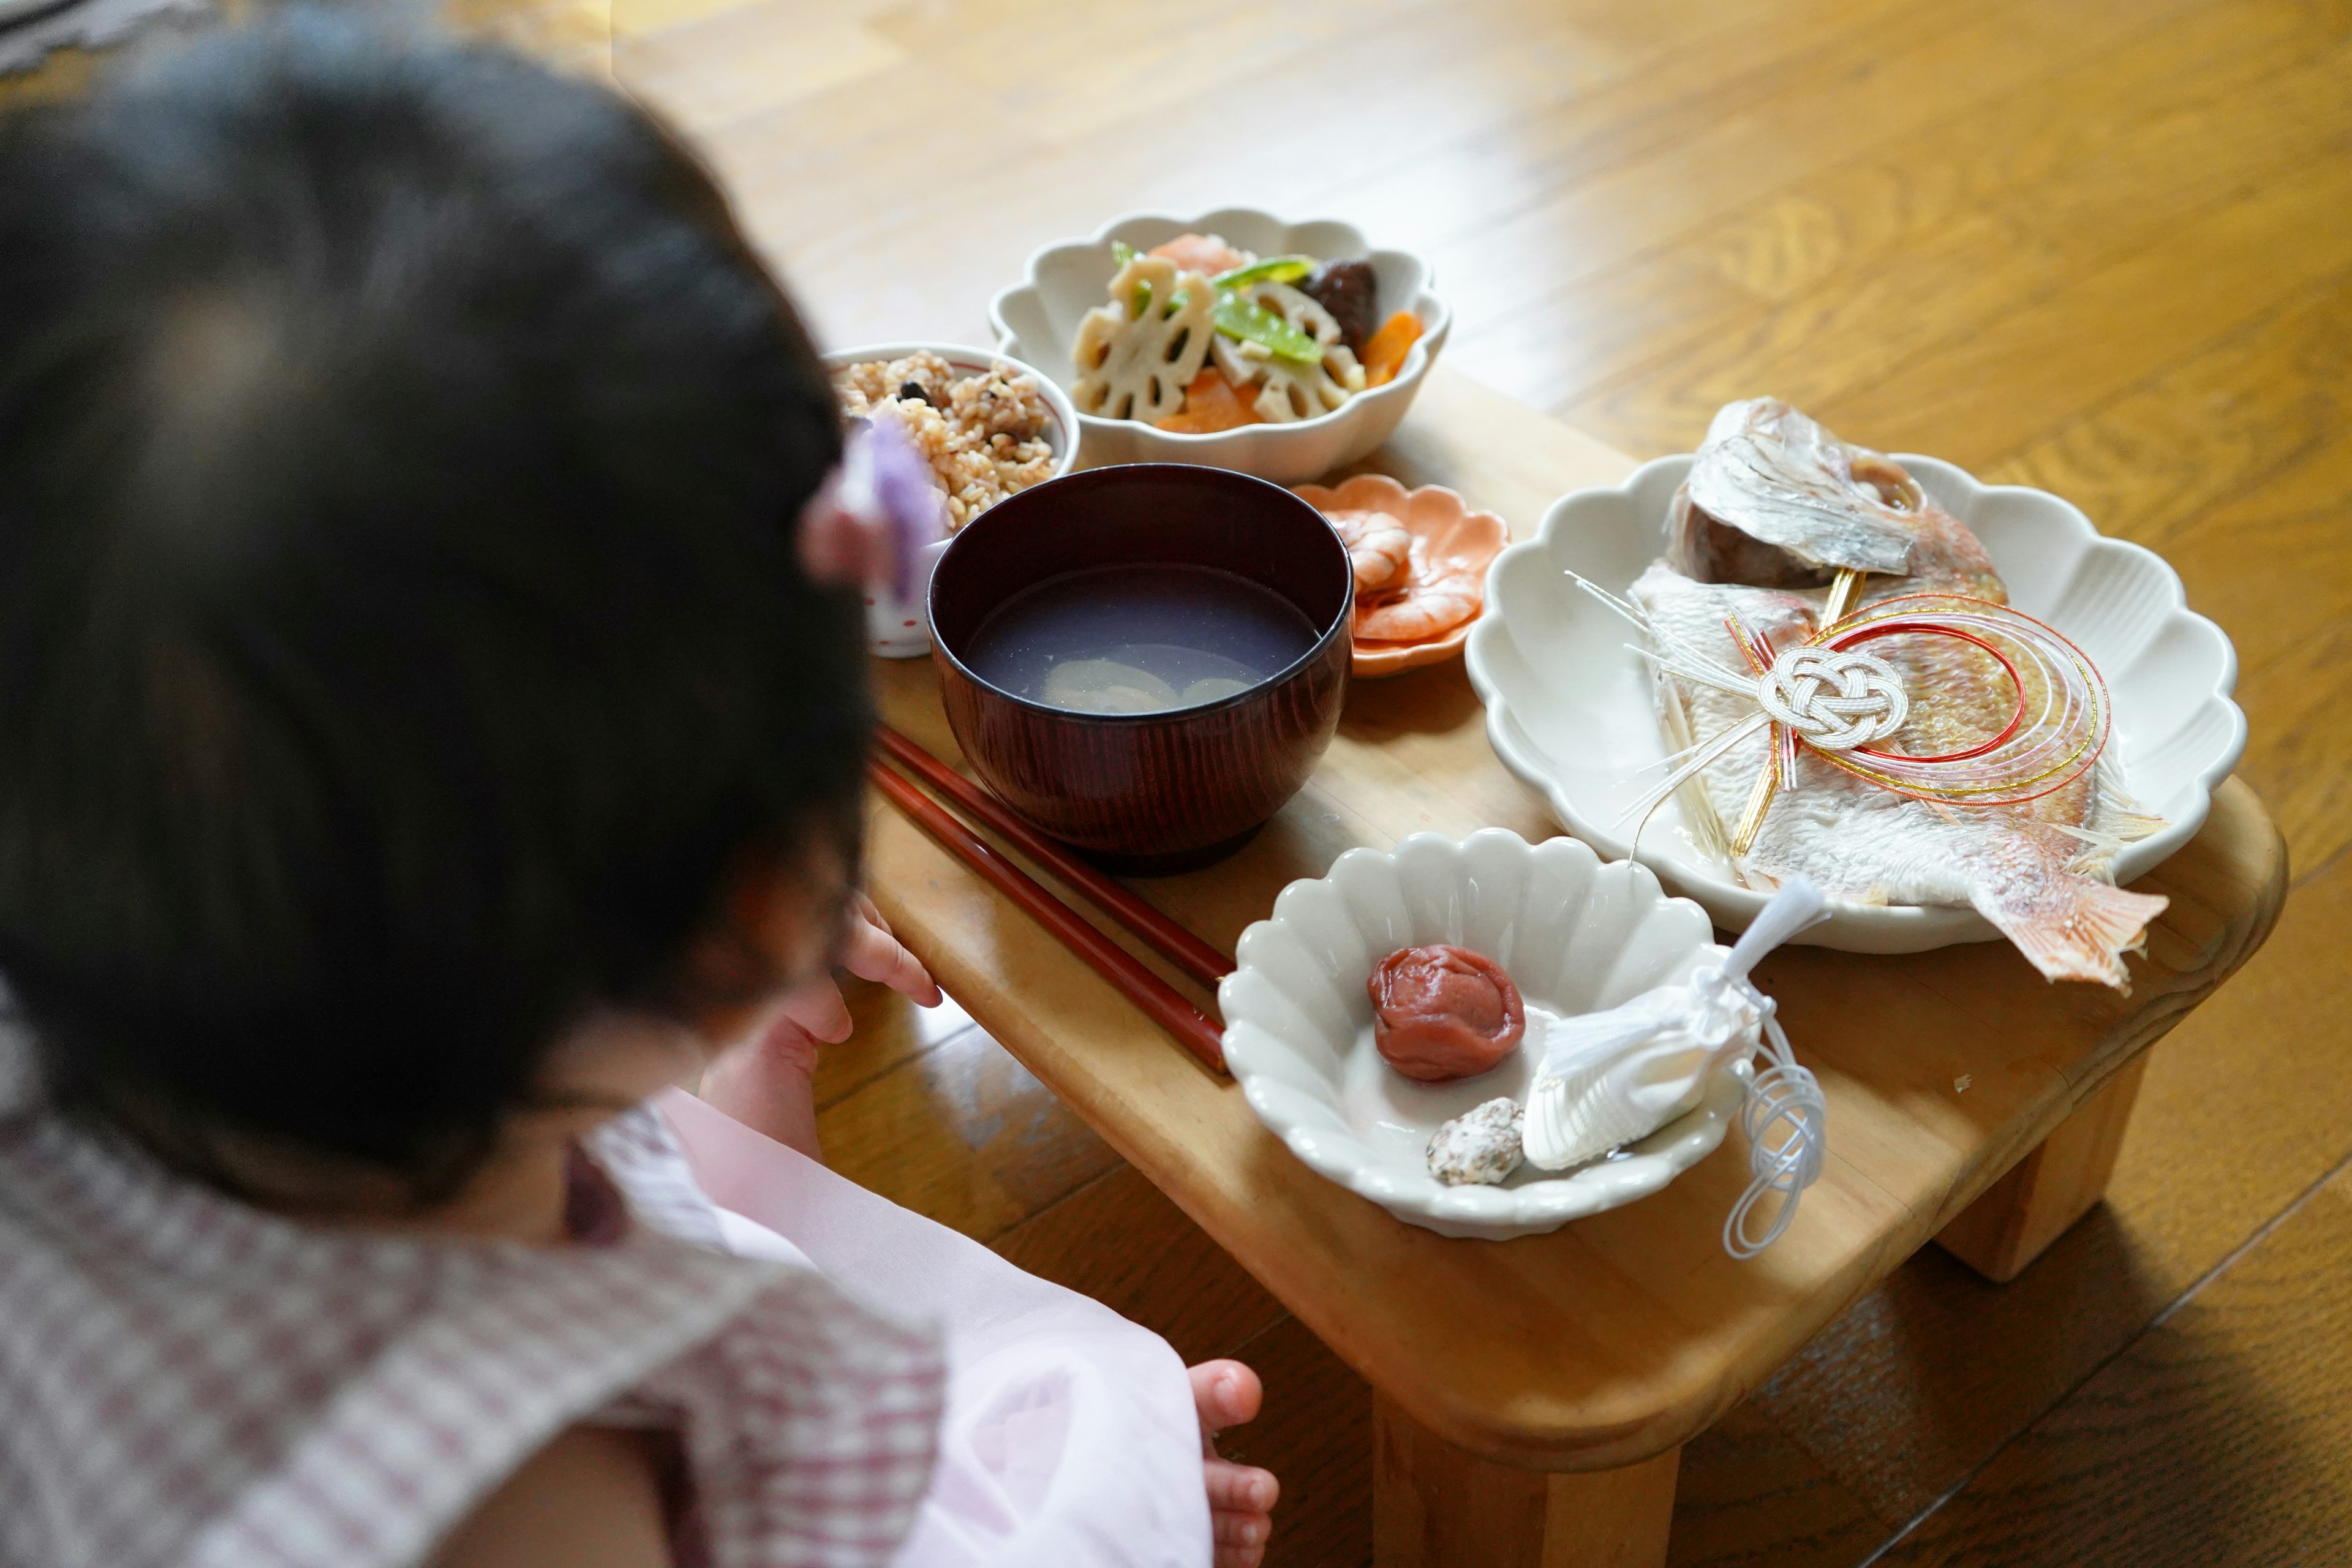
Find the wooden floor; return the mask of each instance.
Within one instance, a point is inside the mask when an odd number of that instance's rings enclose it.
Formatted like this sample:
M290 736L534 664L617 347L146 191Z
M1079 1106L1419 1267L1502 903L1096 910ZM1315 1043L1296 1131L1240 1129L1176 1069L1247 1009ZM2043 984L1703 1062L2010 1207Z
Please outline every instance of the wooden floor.
M466 18L616 78L698 138L831 346L890 338L984 342L986 301L1035 247L1132 209L1247 204L1340 217L1432 256L1458 320L1447 361L1640 456L1688 448L1722 399L1778 393L1866 444L1944 455L1990 479L2045 485L2081 502L2103 529L2160 549L2236 642L2252 739L2243 767L2290 838L2296 889L2270 947L2155 1053L2108 1201L2011 1287L1992 1288L1930 1248L1685 1455L1672 1554L1676 1564L2172 1565L2352 1563L2352 6L2342 0L1202 0L1185 8L1068 0L642 0L529 6L466 0ZM1275 1562L1320 1567L1368 1561L1369 1397L1363 1386L969 1021L865 995L860 1036L824 1064L822 1134L843 1172L1162 1331L1189 1356L1242 1353L1266 1375L1269 1415L1229 1447L1284 1475Z

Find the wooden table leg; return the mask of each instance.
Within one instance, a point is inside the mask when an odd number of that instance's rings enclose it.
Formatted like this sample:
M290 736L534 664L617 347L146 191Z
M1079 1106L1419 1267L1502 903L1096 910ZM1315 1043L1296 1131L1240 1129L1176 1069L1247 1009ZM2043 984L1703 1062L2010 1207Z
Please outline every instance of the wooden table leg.
M1661 1568L1664 1564L1680 1449L1675 1448L1625 1469L1547 1474L1495 1464L1439 1439L1376 1392L1375 1395L1374 1568Z
M2028 1155L1944 1227L1936 1239L1944 1248L1994 1282L2009 1282L2101 1199L2115 1163L2147 1059L2144 1051L2083 1102Z

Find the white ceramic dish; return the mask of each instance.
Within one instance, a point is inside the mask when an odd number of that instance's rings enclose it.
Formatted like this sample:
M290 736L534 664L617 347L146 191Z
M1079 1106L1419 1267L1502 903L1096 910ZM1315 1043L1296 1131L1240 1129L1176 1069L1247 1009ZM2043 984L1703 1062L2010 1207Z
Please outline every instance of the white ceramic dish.
M1237 968L1219 987L1227 1060L1253 1110L1308 1166L1410 1222L1448 1236L1498 1239L1543 1232L1653 1194L1720 1145L1745 1094L1738 1073L1720 1074L1699 1106L1625 1151L1561 1174L1523 1166L1502 1184L1445 1187L1426 1172L1425 1145L1440 1123L1498 1095L1523 1100L1540 1047L1535 1026L1513 1058L1475 1079L1443 1084L1418 1084L1390 1069L1376 1053L1366 980L1380 960L1401 947L1442 942L1465 946L1502 963L1530 1005L1567 1016L1612 1006L1722 956L1705 912L1691 901L1667 897L1647 868L1623 861L1603 864L1589 847L1563 837L1532 847L1507 830L1487 829L1458 842L1428 833L1405 837L1391 854L1359 848L1340 857L1325 879L1295 881L1277 897L1271 918L1248 926L1237 945Z
M1431 289L1431 270L1421 258L1403 251L1372 249L1358 229L1335 220L1292 224L1262 211L1233 207L1183 219L1161 214L1130 214L1107 225L1090 238L1057 242L1031 256L1026 281L1001 291L991 304L991 320L1003 352L1043 369L1065 388L1076 376L1070 348L1084 315L1107 301L1114 239L1146 250L1186 232L1213 233L1262 257L1297 253L1327 259L1368 258L1378 275L1381 315L1412 309L1425 329L1393 381L1353 396L1337 411L1296 423L1255 425L1206 436L1166 433L1142 422L1079 416L1089 466L1138 462L1184 462L1235 469L1286 485L1307 481L1368 455L1394 432L1450 331L1450 310Z
M1692 462L1682 455L1645 463L1622 487L1575 491L1552 504L1536 537L1507 549L1489 571L1486 610L1465 650L1469 674L1486 706L1488 739L1504 763L1540 793L1568 830L1612 857L1631 852L1631 825L1618 819L1645 785L1640 771L1664 755L1646 667L1626 646L1635 633L1563 575L1566 567L1621 594L1663 550L1667 506ZM2020 609L2054 626L2089 654L2111 689L2116 722L2111 747L2131 795L2168 826L2117 855L2116 880L2126 884L2147 872L2190 838L2244 748L2245 721L2231 700L2237 663L2229 638L2210 621L2188 610L2179 576L2153 552L2101 535L2079 509L2046 491L1986 484L1937 458L1898 457L1931 496L1976 531ZM1969 908L1869 905L1833 900L1832 919L1794 940L1846 951L1895 954L1999 936ZM1737 884L1721 858L1702 849L1670 801L1642 833L1640 855L1675 891L1698 900L1724 929L1744 930L1766 897Z
M1082 439L1079 419L1061 385L1041 371L1008 354L960 345L929 342L903 342L864 346L824 354L823 362L828 372L873 360L893 361L923 352L934 353L961 373L983 374L999 362L1034 375L1049 411L1048 441L1055 458L1049 479L1068 474L1076 460ZM922 551L909 599L901 599L888 590L869 592L866 601L870 652L884 658L918 658L929 654L931 644L926 612L929 577L949 541L943 539Z

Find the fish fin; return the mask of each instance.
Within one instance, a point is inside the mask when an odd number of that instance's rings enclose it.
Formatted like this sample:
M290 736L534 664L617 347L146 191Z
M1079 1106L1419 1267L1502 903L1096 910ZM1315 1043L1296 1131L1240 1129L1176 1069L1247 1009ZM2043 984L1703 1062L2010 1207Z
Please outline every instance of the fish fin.
M2042 825L2069 837L2081 846L2066 867L2071 873L2095 877L2104 875L2117 852L2129 844L2146 837L2165 826L2168 819L2141 810L2137 802L2124 790L2113 769L2102 760L2096 780L2096 794L2089 822L2079 825L2051 823Z
M2096 774L2097 796L2093 819L2095 832L2113 839L2118 847L2145 838L2167 826L2168 819L2144 810L2137 800L2124 788L2117 770L2109 758L2101 757Z
M1986 911L2045 978L2097 981L2127 992L2128 972L2120 955L2143 945L2147 926L2169 904L2167 897L2131 892L2088 878L2067 878L2060 888L2061 899L2021 918Z
M2111 832L2063 823L2053 823L2040 826L2076 846L2072 856L2064 864L2069 874L2096 878L2105 873L2114 857L2128 841Z
M2094 877L2105 875L2116 855L2126 845L2144 837L2166 825L2165 818L2137 815L2107 820L2109 824L2096 829L2057 824L2044 826L2078 842L2082 847L2065 867L2073 874Z

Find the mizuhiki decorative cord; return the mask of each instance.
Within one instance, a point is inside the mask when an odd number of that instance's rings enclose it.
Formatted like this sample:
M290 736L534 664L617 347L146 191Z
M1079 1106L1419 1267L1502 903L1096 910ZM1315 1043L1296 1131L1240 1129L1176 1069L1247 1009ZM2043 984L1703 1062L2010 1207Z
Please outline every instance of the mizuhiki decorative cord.
M1844 615L1860 576L1844 573L1832 591L1822 625L1804 642L1778 650L1734 618L1725 625L1748 668L1738 670L1660 629L1639 607L1570 571L1580 587L1650 637L1653 647L1628 646L1666 673L1756 703L1757 712L1670 759L1671 773L1631 805L1619 819L1646 818L1673 794L1748 737L1770 731L1769 756L1730 847L1735 859L1748 852L1776 791L1793 781L1798 745L1867 783L1913 798L1961 806L2022 803L2063 787L2094 766L2112 733L2112 709L2103 679L2087 656L2054 629L2006 605L1970 596L1935 593L1899 595ZM1867 643L1906 635L1939 637L1971 645L1999 663L2015 695L2006 726L1981 744L1937 755L1908 755L1881 748L1915 716L1915 700L1893 663L1858 649Z

